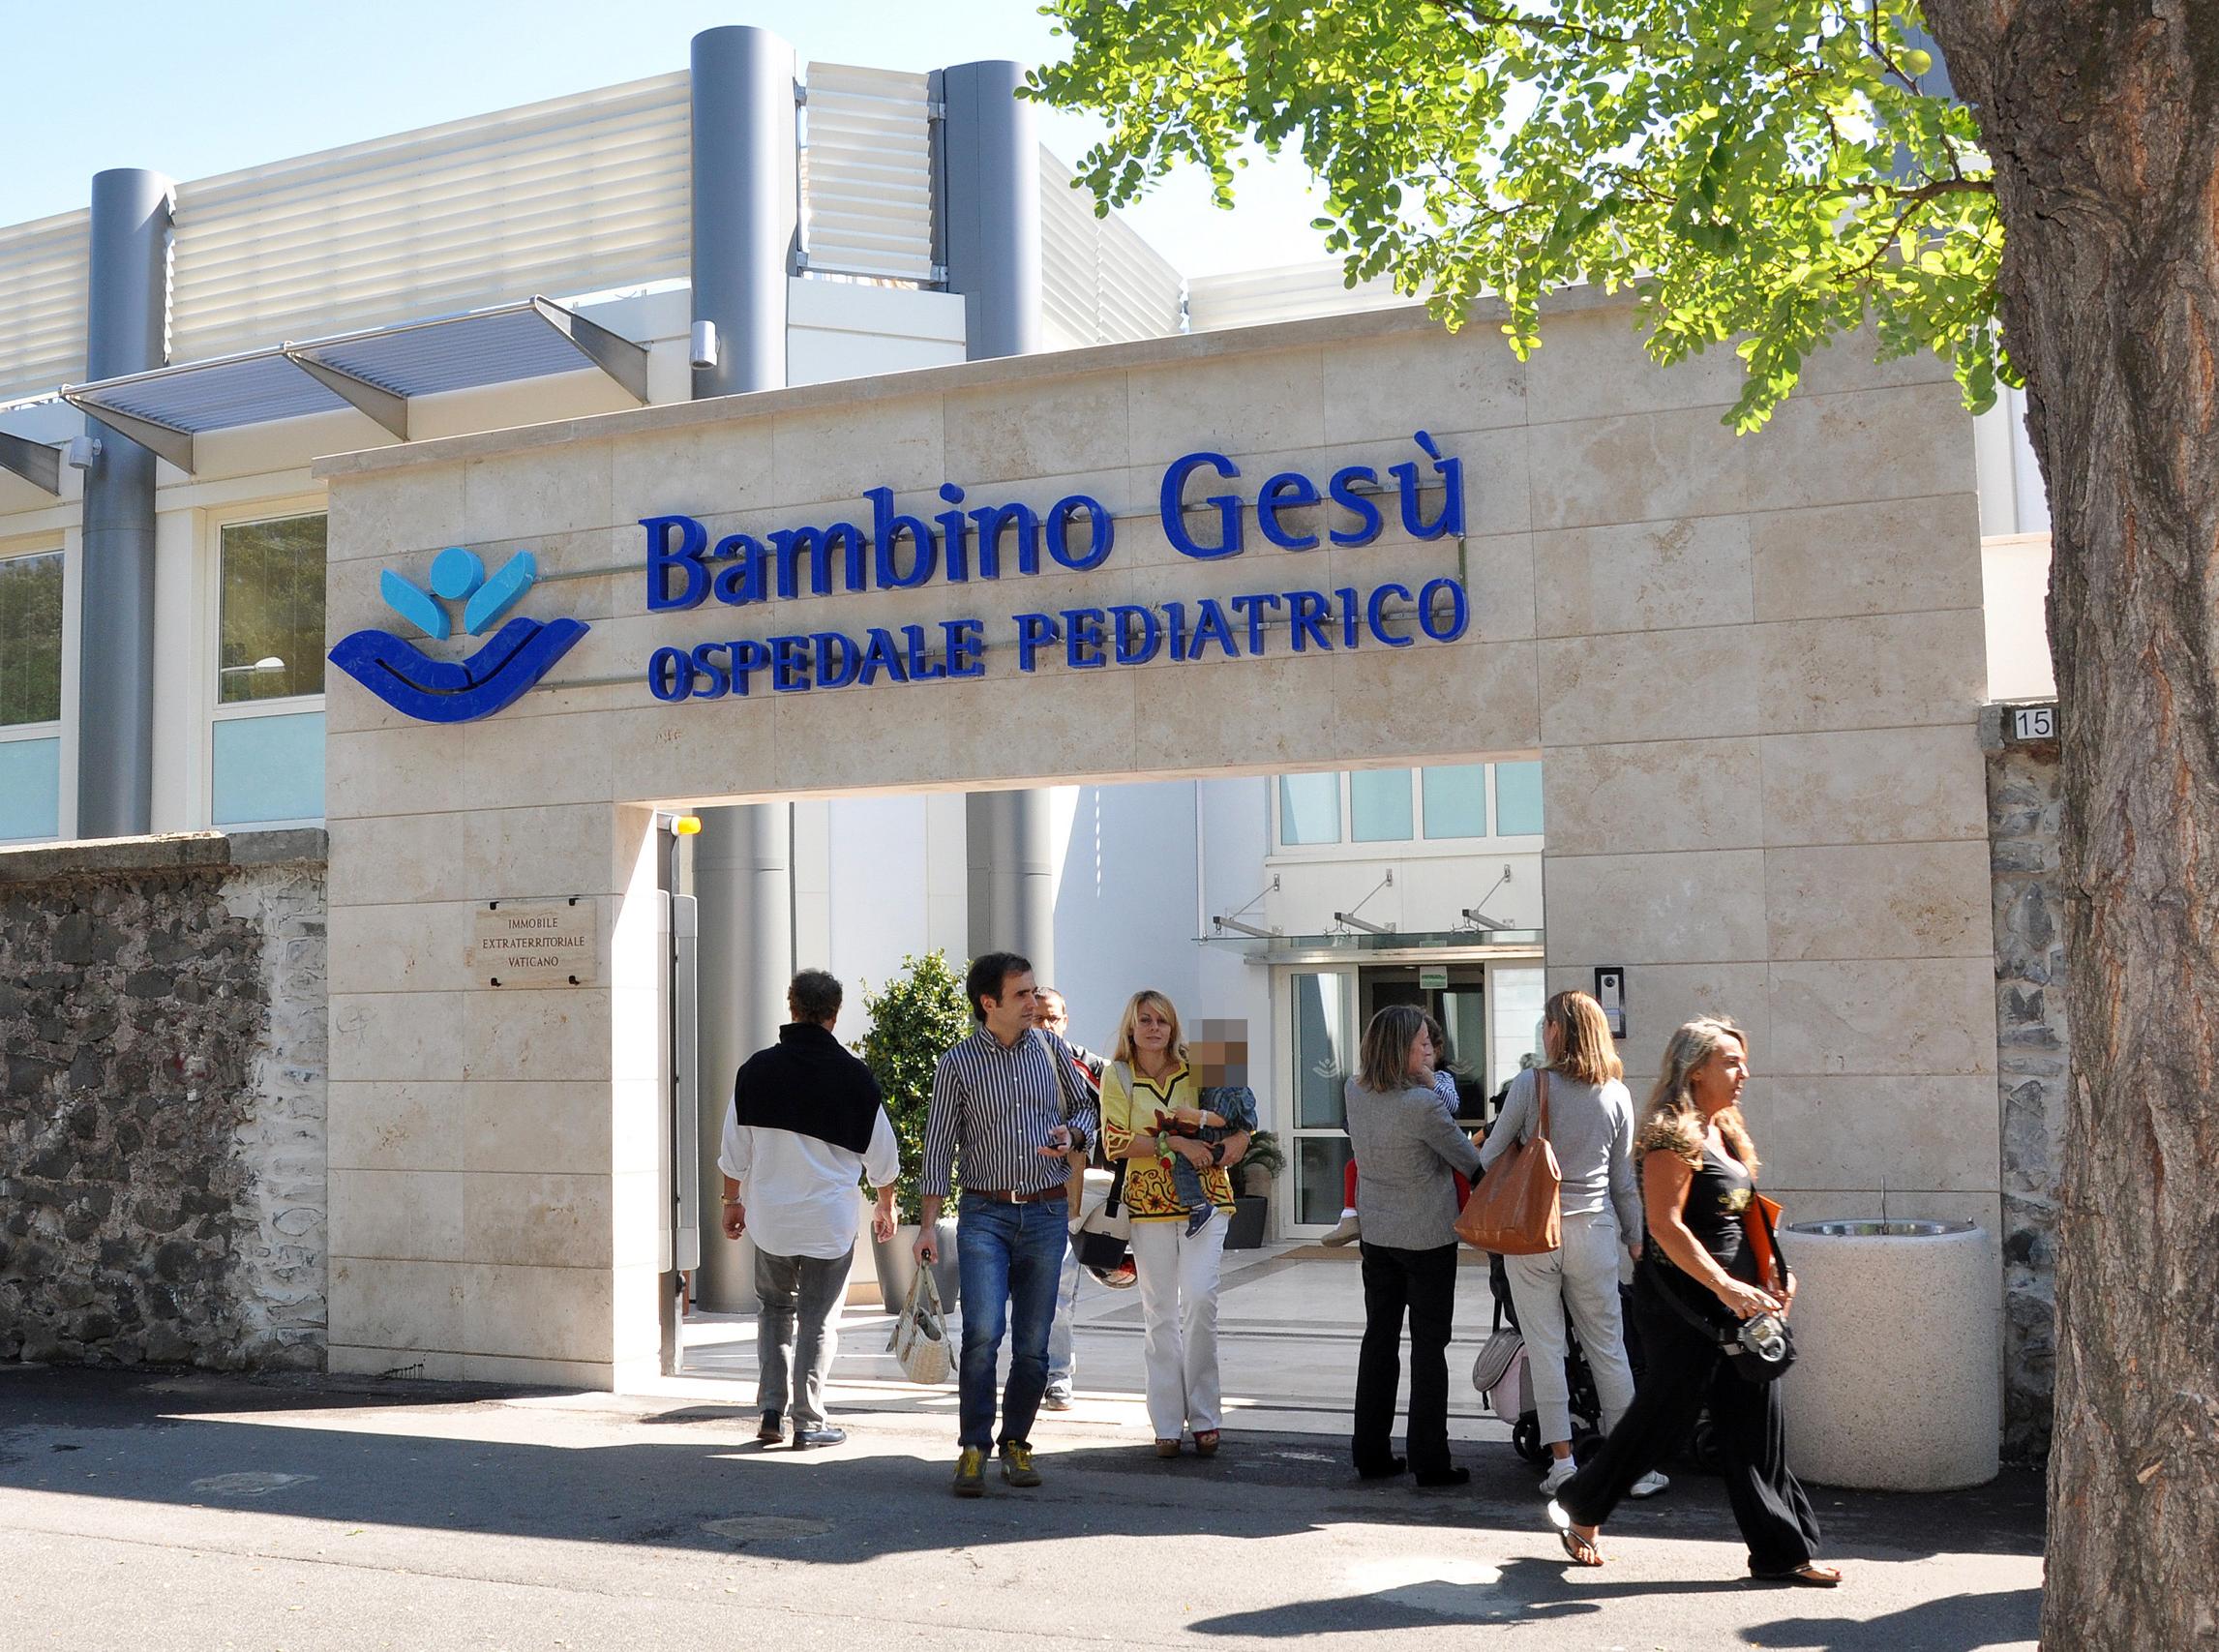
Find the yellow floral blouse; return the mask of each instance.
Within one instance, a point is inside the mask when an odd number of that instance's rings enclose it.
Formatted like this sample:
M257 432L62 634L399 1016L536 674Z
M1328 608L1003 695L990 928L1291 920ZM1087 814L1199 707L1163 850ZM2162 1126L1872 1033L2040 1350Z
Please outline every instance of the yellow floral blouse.
M1114 1161L1128 1150L1136 1135L1154 1133L1156 1111L1199 1108L1199 1091L1189 1068L1184 1063L1168 1079L1160 1082L1112 1062L1103 1069L1101 1098L1105 1152ZM1174 1157L1126 1159L1123 1200L1133 1221L1172 1220L1188 1214L1174 1183ZM1235 1200L1226 1169L1214 1166L1199 1173L1204 1193L1214 1207L1231 1213ZM1132 1080L1129 1092L1125 1081L1128 1071Z

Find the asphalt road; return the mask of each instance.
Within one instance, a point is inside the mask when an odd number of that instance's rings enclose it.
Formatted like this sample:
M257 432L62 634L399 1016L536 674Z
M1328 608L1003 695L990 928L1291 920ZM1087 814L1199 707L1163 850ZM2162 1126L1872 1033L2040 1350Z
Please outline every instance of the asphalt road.
M1124 1427L1080 1417L1044 1417L1036 1435L1046 1486L964 1503L947 1494L953 1420L935 1410L849 1413L850 1445L811 1454L758 1447L748 1406L425 1384L225 1378L0 1367L0 1647L195 1652L461 1648L1038 1648L1098 1643L1183 1648L1456 1649L1769 1647L1919 1652L2032 1647L2040 1603L2041 1485L2021 1473L1977 1491L1917 1498L1816 1490L1829 1554L1850 1577L1834 1593L1752 1585L1717 1481L1683 1474L1664 1497L1628 1509L1604 1535L1612 1563L1596 1573L1570 1570L1543 1521L1532 1476L1504 1448L1466 1448L1473 1486L1444 1492L1354 1481L1329 1437L1231 1432L1218 1459L1161 1462Z

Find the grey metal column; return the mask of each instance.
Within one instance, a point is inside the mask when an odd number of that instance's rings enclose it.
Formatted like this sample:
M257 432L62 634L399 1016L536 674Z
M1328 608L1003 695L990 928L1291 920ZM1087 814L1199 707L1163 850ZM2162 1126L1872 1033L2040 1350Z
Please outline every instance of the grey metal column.
M1040 349L1041 272L1038 146L1035 105L1014 96L1025 75L1022 64L992 60L952 66L943 72L944 119L941 135L942 197L938 204L948 289L966 299L967 357L977 360Z
M1055 976L1054 902L1055 855L1050 826L1049 792L1036 790L971 794L966 799L970 873L968 936L973 956L988 950L1011 950L1029 958L1041 984L1052 984Z
M948 287L966 299L967 356L973 360L1035 351L1042 345L1038 143L1034 105L1016 98L1025 68L1014 61L990 60L948 67L942 75L945 116L941 132L939 216ZM969 938L972 951L1012 949L1029 957L1043 983L1054 978L1053 848L1047 792L1033 790L974 794L967 800L971 890Z
M785 386L787 379L788 283L799 235L795 49L780 38L761 28L735 25L710 29L693 37L691 57L693 317L716 327L717 365L694 371L693 395L696 399Z
M77 836L95 838L143 833L151 829L155 610L156 455L99 422L87 420L103 450L85 473L82 505L82 616L77 717ZM127 168L102 171L92 181L87 324L87 376L93 381L167 365L172 183L154 171Z
M794 48L779 37L760 28L731 25L704 31L692 40L692 300L694 319L716 329L717 363L693 371L695 399L783 387L787 381L788 287L798 228ZM717 1210L722 1188L716 1159L734 1074L747 1055L774 1041L785 1017L785 993L794 971L790 803L705 810L693 856L701 920L700 950L703 1171L706 1210ZM752 1247L705 1232L694 1300L708 1310L741 1311L753 1307Z

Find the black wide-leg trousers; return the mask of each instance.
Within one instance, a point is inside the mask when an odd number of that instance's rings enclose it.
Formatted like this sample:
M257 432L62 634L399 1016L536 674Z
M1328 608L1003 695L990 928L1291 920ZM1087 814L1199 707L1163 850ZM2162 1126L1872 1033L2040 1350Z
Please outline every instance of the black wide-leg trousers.
M1384 1473L1393 1462L1392 1437L1400 1375L1400 1341L1406 1313L1411 1346L1411 1368L1406 1442L1408 1467L1420 1477L1448 1472L1451 1466L1447 1427L1448 1384L1446 1354L1453 1328L1457 1246L1408 1250L1363 1242L1362 1272L1366 1322L1359 1356L1351 1446L1353 1461L1361 1473Z
M1820 1535L1809 1499L1787 1467L1780 1382L1795 1380L1792 1371L1774 1383L1751 1384L1733 1372L1725 1356L1659 1297L1662 1287L1643 1270L1634 1289L1634 1303L1646 1363L1632 1408L1592 1458L1557 1492L1557 1501L1576 1525L1593 1526L1604 1522L1639 1477L1658 1467L1686 1439L1704 1404L1708 1405L1729 1501L1749 1552L1750 1570L1760 1575L1785 1573L1814 1561Z

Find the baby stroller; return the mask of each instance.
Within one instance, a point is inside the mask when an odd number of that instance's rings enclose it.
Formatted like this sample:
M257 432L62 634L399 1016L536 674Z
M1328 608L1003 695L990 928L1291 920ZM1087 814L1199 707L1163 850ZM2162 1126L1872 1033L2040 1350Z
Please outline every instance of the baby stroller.
M1513 1425L1512 1443L1517 1455L1535 1468L1545 1468L1553 1456L1541 1436L1525 1348L1503 1257L1493 1254L1489 1260L1494 1333L1474 1370L1475 1385L1481 1388L1492 1412ZM1589 1365L1568 1315L1566 1327L1567 1355L1566 1364L1574 1457L1583 1463L1601 1440L1601 1405ZM1643 1366L1629 1303L1624 1306L1628 1358L1638 1381Z

